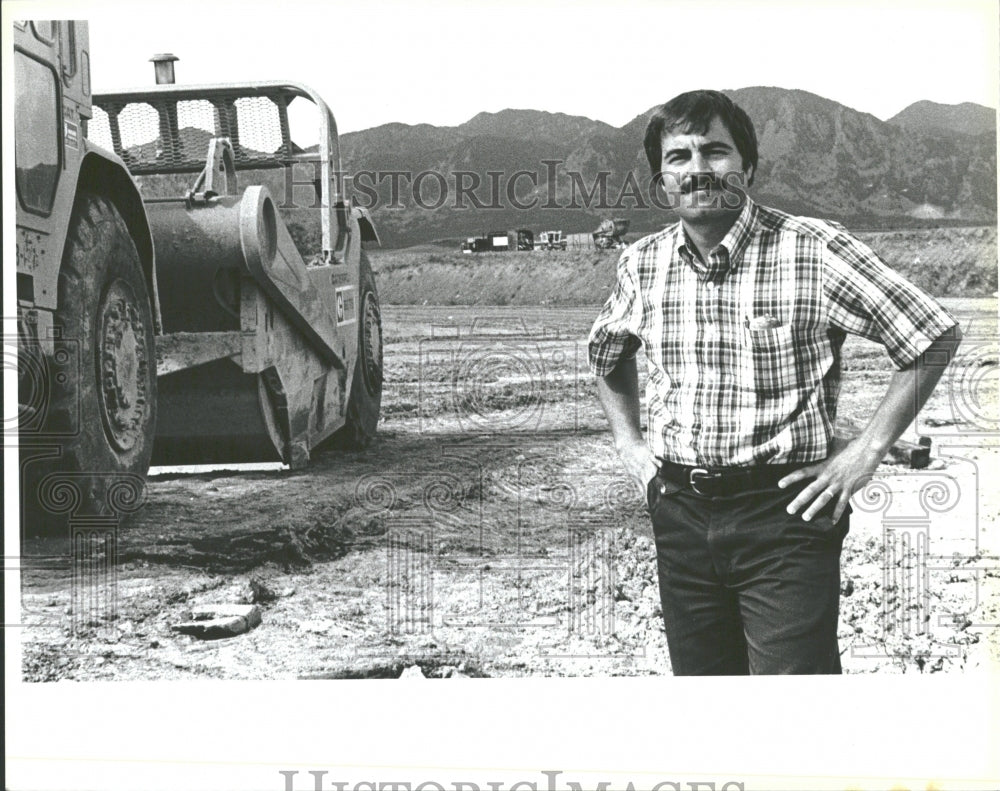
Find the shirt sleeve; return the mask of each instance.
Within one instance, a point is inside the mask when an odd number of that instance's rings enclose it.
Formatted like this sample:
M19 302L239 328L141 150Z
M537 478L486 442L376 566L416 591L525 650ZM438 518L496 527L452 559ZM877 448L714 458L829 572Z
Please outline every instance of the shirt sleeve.
M882 344L896 367L901 369L913 363L934 340L958 325L954 317L934 299L908 281L891 268L869 247L848 233L839 231L827 245L823 262L824 291L827 301L829 322L832 326Z
M618 262L615 288L595 321L589 337L588 355L589 367L594 375L603 377L612 371L620 360L634 357L641 344L636 334L638 330L637 314L638 300L636 282L630 267L630 252L625 250Z

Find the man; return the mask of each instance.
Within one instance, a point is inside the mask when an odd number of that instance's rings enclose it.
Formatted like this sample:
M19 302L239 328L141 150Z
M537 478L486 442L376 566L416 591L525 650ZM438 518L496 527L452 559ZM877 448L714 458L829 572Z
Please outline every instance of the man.
M848 530L849 498L865 482L929 396L961 336L955 321L942 307L883 264L875 254L836 223L793 216L755 204L742 189L752 183L758 160L756 135L748 115L720 92L696 91L679 95L654 113L643 141L654 178L681 221L632 245L620 256L616 287L590 333L589 359L618 453L629 475L646 488L656 545L662 608L674 674L840 673L837 638L841 543ZM847 444L834 443L833 430L840 379L840 350L847 332L882 342L897 370L863 433ZM635 354L641 344L648 362L648 446L641 435Z

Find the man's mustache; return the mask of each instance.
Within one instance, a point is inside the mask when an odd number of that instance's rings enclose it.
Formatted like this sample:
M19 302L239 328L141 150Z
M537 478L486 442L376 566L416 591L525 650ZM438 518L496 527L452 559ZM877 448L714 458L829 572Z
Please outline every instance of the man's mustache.
M704 173L696 173L686 176L680 184L680 193L687 194L696 189L711 189L720 190L724 187L722 181L715 173L708 172Z

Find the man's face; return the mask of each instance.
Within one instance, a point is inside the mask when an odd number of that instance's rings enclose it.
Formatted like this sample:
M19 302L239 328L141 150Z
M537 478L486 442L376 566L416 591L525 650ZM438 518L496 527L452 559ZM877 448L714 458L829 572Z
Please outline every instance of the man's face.
M717 116L703 134L683 131L683 126L663 133L662 141L661 182L669 204L683 220L693 223L704 222L717 222L732 217L743 205L743 189L751 174L743 171L742 158L730 133Z

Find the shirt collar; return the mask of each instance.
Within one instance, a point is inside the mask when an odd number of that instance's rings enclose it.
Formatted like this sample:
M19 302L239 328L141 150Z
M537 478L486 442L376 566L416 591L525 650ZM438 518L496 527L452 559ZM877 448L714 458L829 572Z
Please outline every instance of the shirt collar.
M723 271L728 261L728 272L735 272L740 264L745 249L756 232L758 208L748 195L736 220L718 246L711 251L708 262L702 263L694 252L693 244L689 243L683 227L683 223L679 223L674 252L701 276L713 276Z

